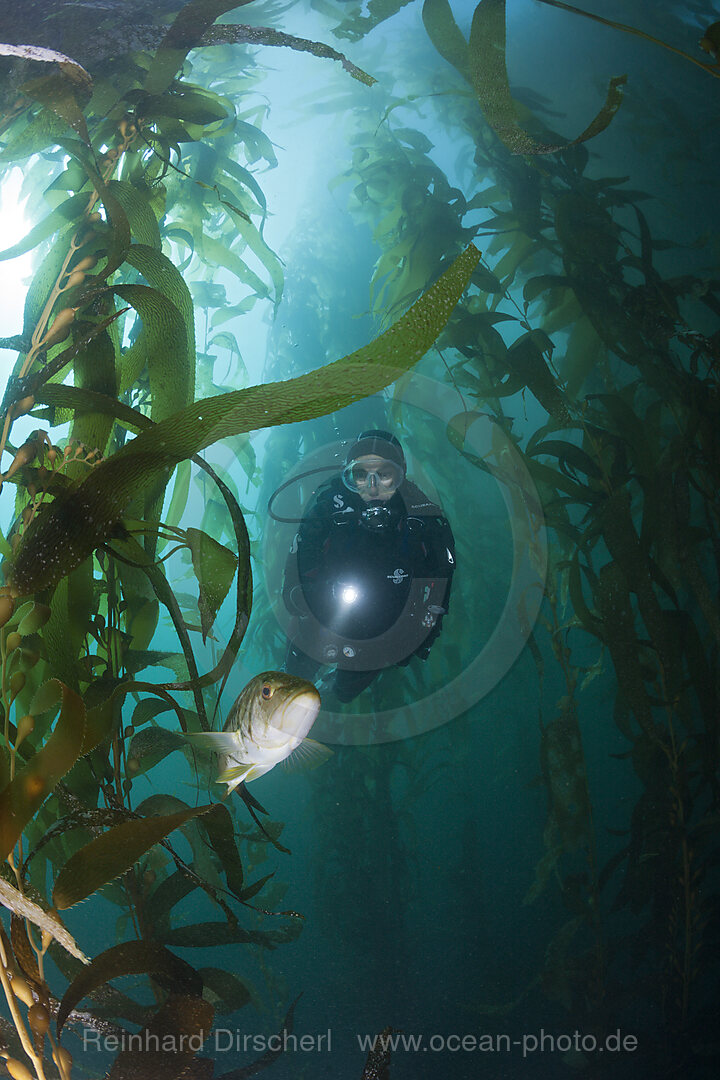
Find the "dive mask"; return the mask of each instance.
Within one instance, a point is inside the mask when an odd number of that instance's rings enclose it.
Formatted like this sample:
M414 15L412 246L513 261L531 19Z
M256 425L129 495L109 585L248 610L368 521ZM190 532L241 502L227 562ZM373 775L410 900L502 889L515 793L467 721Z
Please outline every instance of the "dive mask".
M363 494L369 494L372 499L375 492L379 498L383 493L394 490L401 484L404 478L404 470L394 462L387 460L375 468L368 468L360 462L352 461L345 466L342 475L343 482L349 490Z

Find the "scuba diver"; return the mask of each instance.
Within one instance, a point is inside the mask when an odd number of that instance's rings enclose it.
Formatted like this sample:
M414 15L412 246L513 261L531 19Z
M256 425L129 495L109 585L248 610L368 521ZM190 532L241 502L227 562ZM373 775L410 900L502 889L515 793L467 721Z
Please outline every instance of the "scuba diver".
M321 665L337 665L331 687L340 702L351 702L386 667L408 664L414 654L425 661L439 633L447 610L455 559L453 532L441 508L406 477L406 459L398 439L385 430L362 431L347 453L344 470L320 486L301 522L286 562L283 599L291 618L285 667L288 673L312 680Z

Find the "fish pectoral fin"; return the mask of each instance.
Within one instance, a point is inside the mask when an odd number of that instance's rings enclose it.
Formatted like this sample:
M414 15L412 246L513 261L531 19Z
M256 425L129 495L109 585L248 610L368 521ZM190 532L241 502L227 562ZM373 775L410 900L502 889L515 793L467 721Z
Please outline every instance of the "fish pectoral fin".
M329 748L311 738L305 738L298 746L282 763L285 768L293 772L311 770L318 767L326 761L334 752Z
M242 783L248 783L253 780L269 771L272 766L252 763L231 767L218 776L217 782L228 784L228 794Z
M238 741L234 732L202 732L187 734L186 737L191 743L196 748L217 753L238 753Z

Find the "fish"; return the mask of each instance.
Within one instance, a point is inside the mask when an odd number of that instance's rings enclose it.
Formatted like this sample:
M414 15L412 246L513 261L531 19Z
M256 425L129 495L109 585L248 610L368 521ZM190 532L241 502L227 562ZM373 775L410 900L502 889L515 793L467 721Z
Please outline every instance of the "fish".
M266 671L257 675L248 682L230 709L222 732L189 733L186 737L194 747L217 754L220 772L215 782L228 784L225 798L240 784L247 783L263 775L280 763L292 757L294 763L301 760L310 765L319 764L331 754L330 749L307 737L321 706L320 694L312 683L293 675L277 671Z

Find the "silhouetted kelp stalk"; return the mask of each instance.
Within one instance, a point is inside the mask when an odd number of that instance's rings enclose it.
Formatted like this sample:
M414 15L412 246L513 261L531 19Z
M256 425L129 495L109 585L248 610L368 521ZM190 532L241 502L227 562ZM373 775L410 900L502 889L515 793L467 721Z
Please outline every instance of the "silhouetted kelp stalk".
M587 151L576 145L535 165L512 158L482 123L465 90L433 94L445 130L458 131L474 150L476 196L450 186L432 156L425 134L404 127L373 142L365 130L358 132L352 210L369 223L382 247L373 284L383 308L401 309L428 280L427 235L440 253L466 234L465 213L487 206L490 216L475 229L497 234L472 277L473 289L455 311L438 344L452 361L454 383L513 438L541 494L546 522L556 536L543 623L565 688L551 720L541 722L541 765L549 800L546 844L528 900L556 880L569 914L548 947L543 982L588 1029L604 1030L624 1016L634 997L651 998L673 1068L692 1055L688 1034L710 1020L709 994L720 905L714 878L718 793L717 557L720 399L717 383L717 335L705 327L720 311L717 283L693 276L663 277L652 263L656 243L638 204L644 193L626 190L619 179L586 177ZM643 790L620 834L629 838L609 858L591 793L583 743L583 691L609 664L615 685L614 721L629 750L613 757L629 761ZM598 643L597 659L584 667L571 659L572 638ZM526 434L512 416L530 394L541 417ZM568 344L559 359L551 334L568 330ZM509 345L494 327L500 321L520 333ZM449 424L448 438L462 450L461 424ZM624 879L614 898L608 896L613 878L624 867ZM638 919L629 935L619 920L624 911ZM541 634L533 655L547 669ZM522 278L522 304L508 291ZM629 947L633 952L632 972L622 963Z
M393 1028L388 1026L376 1036L373 1042L372 1048L369 1053L362 1074L361 1080L390 1080L389 1066L391 1059Z
M617 228L603 208L604 194L576 177L584 192L563 195L556 203L556 230L563 249L565 276L547 277L545 289L572 290L585 318L619 360L635 367L658 397L643 416L630 389L586 396L581 413L559 386L552 392L570 405L563 419L531 378L538 362L524 372L506 359L550 416L547 424L527 440L526 461L543 497L547 525L556 530L562 555L556 563L557 585L548 579L551 642L569 691L558 704L558 716L543 730L542 759L550 806L548 852L540 867L542 881L581 845L590 860L586 875L570 871L561 878L565 901L578 922L565 927L575 938L584 922L595 930L596 956L549 952L559 965L547 974L565 981L574 1015L587 1013L587 1023L606 1024L616 1004L599 980L607 977L617 949L609 916L599 905L613 873L627 859L627 878L614 907L654 908L649 929L638 936L640 947L659 967L657 1002L674 1040L687 1026L702 953L700 930L712 907L699 905L698 889L710 871L708 855L694 856L693 833L705 836L717 804L716 722L712 719L712 643L702 640L693 622L699 607L712 638L717 632L705 571L688 543L679 559L670 555L684 529L663 492L678 492L677 484L695 456L689 429L681 444L664 434L660 410L665 408L683 433L689 415L716 412L715 393L701 405L690 374L668 353L676 324L685 328L670 285L661 281L651 265L651 237L640 212L642 252L629 260L642 267L647 282L641 322L632 305L634 292L625 283L619 260L627 257L628 244L619 245ZM573 695L576 677L568 668L567 646L559 639L573 627L599 638L612 662L618 684L617 722L632 746L631 757L645 789L632 820L630 845L600 869L597 863L591 805ZM554 590L571 601L574 618L561 625L552 600ZM575 429L580 442L546 438L559 427ZM700 470L717 478L719 460L714 453L704 459ZM596 608L593 612L583 596L583 578L590 584ZM688 692L688 683L700 706L698 731ZM639 727L635 728L622 713L629 704ZM683 606L677 591L682 583L691 593ZM648 320L648 303L658 307L658 318ZM592 551L607 563L595 571ZM533 279L525 285L525 297L533 297ZM684 735L679 739L674 731L680 716ZM678 281L674 287L686 293L689 283ZM665 711L665 728L659 723L658 708ZM705 424L700 420L699 438L705 442ZM548 458L560 467L553 477ZM573 177L563 168L564 184ZM634 525L641 510L641 529Z
M698 44L705 51L712 54L716 57L714 65L704 62L671 44L655 37L646 32L619 22L607 19L592 12L587 12L557 0L538 0L538 2L587 18L609 27L641 38L668 50L696 65L715 77L720 78L720 69L717 58L720 35L720 22L714 22L706 28L705 34Z
M616 712L622 732L631 742L636 771L649 790L633 820L631 845L620 856L628 859L628 880L618 899L638 909L651 901L655 908L652 932L658 943L666 939L671 959L662 973L665 1020L677 1031L686 1026L696 968L700 921L696 884L706 876L708 865L692 865L688 814L705 787L704 807L694 813L696 829L713 816L715 803L717 756L712 735L695 731L680 672L686 646L678 643L674 622L685 626L693 653L686 653L691 683L701 696L708 693L698 651L700 641L689 610L681 609L675 590L681 563L667 564L668 507L660 511L661 485L656 478L663 440L649 444L625 393L587 397L581 417L570 425L553 419L527 442L532 455L527 463L542 493L548 524L557 530L565 560L557 563L557 586L573 604L574 618L562 628L563 635L572 626L598 637L612 661L618 683L618 706L631 705L640 733ZM564 219L560 219L569 283L593 324L617 355L640 365L649 385L657 385L677 417L685 411L684 388L657 342L648 344L643 331L607 292L609 281L619 285L621 276L608 274L608 258L614 258L611 226L598 244L571 242ZM579 731L557 730L562 736L552 759L543 752L543 770L548 788L552 822L558 823L558 805L572 809L572 816L555 835L550 834L543 878L564 852L571 853L579 841L576 826L584 821L582 840L590 860L585 899L580 903L578 874L567 874L563 887L571 911L579 911L598 930L600 895L622 859L615 858L598 873L587 784ZM602 950L595 965L584 960L582 982L571 990L575 1009L595 1001L595 1021L607 1014L606 993L594 980L603 973ZM561 627L553 611L553 649L567 680L568 694L559 704L555 727L577 713L569 693L574 683L566 668L566 646L557 640ZM642 535L635 530L635 500L625 485L638 479L644 496ZM582 444L541 438L556 426L575 427ZM541 452L557 458L561 471L554 481L546 466L532 463ZM695 573L687 583L703 605L702 574ZM597 610L592 611L583 597L582 577L590 583ZM684 735L681 745L675 734L675 710L682 707ZM595 572L590 554L592 548L612 560ZM691 767L693 741L705 759L699 769ZM658 602L657 591L671 599L678 616ZM589 265L603 259L603 283ZM694 772L700 790L691 796L688 781ZM664 732L655 715L658 707L666 709ZM636 626L640 618L650 641L649 649ZM582 198L586 222L592 215L587 194ZM602 935L613 953L613 934L607 929ZM571 510L573 504L583 506L583 522ZM549 579L548 600L552 606L553 585ZM657 545L654 559L646 553Z

